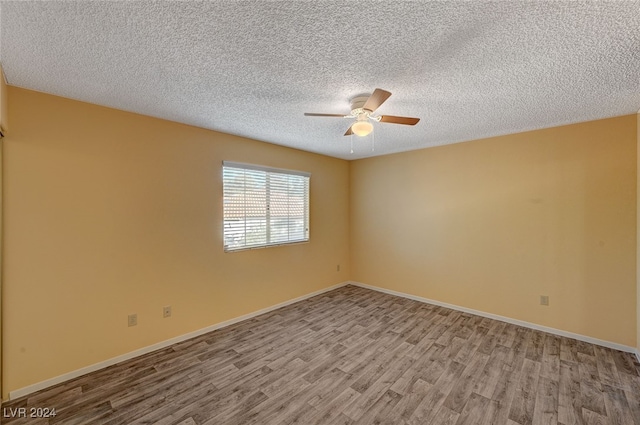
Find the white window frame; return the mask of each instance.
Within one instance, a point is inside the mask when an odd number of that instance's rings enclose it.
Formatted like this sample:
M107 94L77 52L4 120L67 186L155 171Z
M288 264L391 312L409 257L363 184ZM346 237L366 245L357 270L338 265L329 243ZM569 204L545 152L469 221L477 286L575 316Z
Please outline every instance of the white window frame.
M261 248L309 242L309 208L310 200L309 191L311 174L307 172L275 168L259 165L228 161L223 161L222 166L223 196L223 244L225 253ZM272 206L283 214L283 207L287 209L287 214L280 217L284 224L274 224L276 213L272 213ZM244 180L241 186L230 178L234 173L236 178L242 176ZM276 204L270 199L280 196L280 201ZM303 200L302 214L300 214L300 200ZM237 239L233 245L228 242L232 239ZM255 212L259 210L264 212L264 216ZM252 189L254 195L258 192L258 196L250 196ZM254 230L251 242L249 235ZM235 220L231 219L234 215L239 218ZM286 188L282 181L288 182ZM255 214L251 217L251 209ZM286 194L286 200L282 197ZM261 239L264 232L264 240Z

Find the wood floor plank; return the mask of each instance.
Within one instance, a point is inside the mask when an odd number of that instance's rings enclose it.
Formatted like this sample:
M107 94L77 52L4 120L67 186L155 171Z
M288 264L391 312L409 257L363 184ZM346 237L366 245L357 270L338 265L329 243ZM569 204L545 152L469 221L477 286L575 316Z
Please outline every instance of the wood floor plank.
M582 401L580 395L580 375L578 365L571 361L566 361L562 360L560 366L559 390L558 407L558 422L564 425L583 425L584 421L582 415ZM574 358L572 355L567 358Z
M627 425L633 425L634 421L625 393L621 389L604 384L603 386L605 403L608 419L612 424Z
M534 330L533 329L530 342L528 346L526 357L531 360L539 362L542 360L543 353L546 334L540 331Z
M536 394L536 400L532 420L532 425L542 425L557 424L558 420L558 395L559 391L558 386L558 382L554 379L544 376L540 376L538 384L538 388Z
M542 357L541 376L552 380L559 381L560 354L560 337L548 334L545 340Z
M350 425L354 423L354 421L350 418L342 413L340 413L329 422L327 422L327 425Z
M308 394L305 390L312 384L300 377L290 381L288 386L284 387L278 392L268 397L261 403L250 409L246 415L242 415L244 424L282 423L291 415L300 408L304 406L304 400L300 400L299 394Z
M472 360L465 369L461 377L448 395L445 401L445 406L458 413L461 413L465 405L472 393L473 389L481 375L484 368L488 360L489 356L485 354L478 353Z
M457 424L460 414L450 409L443 405L440 405L436 412L428 423L446 425L452 425Z
M498 338L497 343L498 344L506 347L511 348L515 340L517 333L517 325L506 323L501 333Z
M505 424L507 421L506 410L501 406L502 402L494 400L489 400L489 403L486 409L486 413L484 414L483 421L478 424L482 425Z
M318 410L324 409L327 404L334 400L337 394L339 394L349 388L349 383L353 381L353 375L344 372L337 367L321 378L315 386L314 394L306 402Z
M322 405L316 406L316 414L309 419L309 424L313 424L320 425L331 422L336 417L342 414L342 407L350 404L353 399L361 396L358 392L349 387L347 387L334 398Z
M492 416L488 417L491 420L488 425L496 423L503 424L508 423L510 409L516 394L516 390L519 383L520 373L520 368L514 369L511 365L507 368L503 368L503 372L498 381L491 397L493 403L492 406L494 409ZM519 363L520 367L524 361L524 352Z
M640 394L640 391L624 390L626 395L627 400L629 405L630 413L632 416L636 425L640 424L640 396L637 395Z
M469 338L465 340L461 339L460 342L460 347L457 347L455 351L451 351L450 354L454 356L454 360L460 363L467 364L476 351L483 352L483 350L479 350L481 344L484 340L489 332L489 329L485 327L478 327L470 334ZM492 343L497 343L497 338L492 336ZM484 350L488 349L490 345L487 345Z
M408 369L399 377L396 380L389 388L400 394L405 394L410 392L417 381L427 382L426 380L421 378L421 372L428 368L434 361L429 356L428 352L425 352L423 357L414 361ZM407 357L413 358L409 354ZM437 346L433 346L437 350ZM443 364L443 371L444 369L444 362Z
M566 338L561 338L560 356L560 360L570 362L576 363L579 361L578 358L577 341L572 339Z
M522 372L520 376L520 380L516 389L515 397L511 405L511 409L509 415L510 419L522 425L531 425L533 420L533 415L536 399L536 393L538 386L538 381L541 364L526 357L523 363Z
M532 425L545 424L578 425L603 424L640 425L640 365L633 355L515 325L352 286L346 286L75 379L2 405L6 409L49 407L57 409L56 417L35 419L3 416L2 424L17 425L97 424L102 425L154 424L161 425L333 424L454 425Z
M502 367L509 353L509 349L506 347L497 345L490 355L486 365L473 388L473 392L490 400L500 379L505 374Z
M407 422L411 417L421 402L423 401L432 385L418 378L415 382L402 393L400 401L396 404L393 410L389 414L389 419L394 420L397 422Z
M406 422L412 425L434 423L434 418L443 404L446 397L446 394L434 388L429 390ZM446 408L447 410L452 412L450 409Z
M379 424L389 419L388 415L398 403L402 397L401 395L391 390L387 390L381 397L377 399L375 403L369 408L366 411L355 423L360 425Z
M582 399L582 404L583 408L599 414L606 416L606 412L603 389L599 374L597 369L595 357L578 352L578 357L581 361L578 365L581 380L580 384Z
M594 412L588 409L583 409L583 415L586 425L610 425L610 423L607 418L607 417Z
M612 358L610 349L604 347L594 346L598 374L602 383L611 386L619 386L621 381L617 369L615 362Z
M475 393L471 393L459 415L456 425L475 425L484 422L485 415L487 414L490 403L489 399Z
M504 363L503 368L508 371L520 371L524 360L526 356L527 349L531 335L531 331L524 328L516 327L516 334L507 358Z
M415 370L415 376L429 383L434 384L438 381L446 369L448 361L452 361L448 354L452 351L445 352L447 347L443 347L434 343L429 350L425 351L424 358L419 363L421 366Z
M618 373L624 373L629 375L633 375L637 374L636 365L632 356L629 356L622 352L615 350L610 350L610 354L615 363L616 369Z

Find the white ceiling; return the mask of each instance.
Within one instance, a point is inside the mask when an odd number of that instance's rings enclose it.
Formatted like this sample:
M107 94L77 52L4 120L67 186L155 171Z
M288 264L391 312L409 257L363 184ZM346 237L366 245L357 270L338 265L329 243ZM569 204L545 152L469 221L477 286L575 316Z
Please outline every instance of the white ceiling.
M632 113L640 109L640 1L591 2L583 1L440 2L362 1L240 1L221 0L200 2L98 1L60 2L0 1L0 56L9 84L48 93L346 159L354 159ZM349 113L349 99L378 87L394 93L377 112L387 115L402 115L422 118L415 127L381 123L375 125L375 151L371 151L373 137L353 138L354 154L350 154L350 137L342 136L350 124L346 119L303 117L303 112Z

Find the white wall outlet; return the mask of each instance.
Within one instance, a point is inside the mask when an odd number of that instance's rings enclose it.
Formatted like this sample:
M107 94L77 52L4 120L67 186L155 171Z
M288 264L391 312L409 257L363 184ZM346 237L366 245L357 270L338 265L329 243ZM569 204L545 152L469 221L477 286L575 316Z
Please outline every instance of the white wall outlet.
M163 309L163 318L166 318L171 317L172 312L171 311L171 306L164 306Z
M549 304L549 296L543 295L541 295L540 298L540 305L548 306Z
M137 324L137 314L131 314L129 315L128 316L128 325L129 327L136 326Z

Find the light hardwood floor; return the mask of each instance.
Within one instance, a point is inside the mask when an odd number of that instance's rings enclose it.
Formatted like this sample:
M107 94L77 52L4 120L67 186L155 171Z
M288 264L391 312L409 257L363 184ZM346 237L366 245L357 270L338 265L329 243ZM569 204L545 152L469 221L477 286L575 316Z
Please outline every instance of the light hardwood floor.
M501 322L348 285L258 317L82 377L4 405L3 409L55 407L57 417L43 420L2 418L4 424L208 424L430 424L536 425L541 424L640 424L640 367L634 355Z

